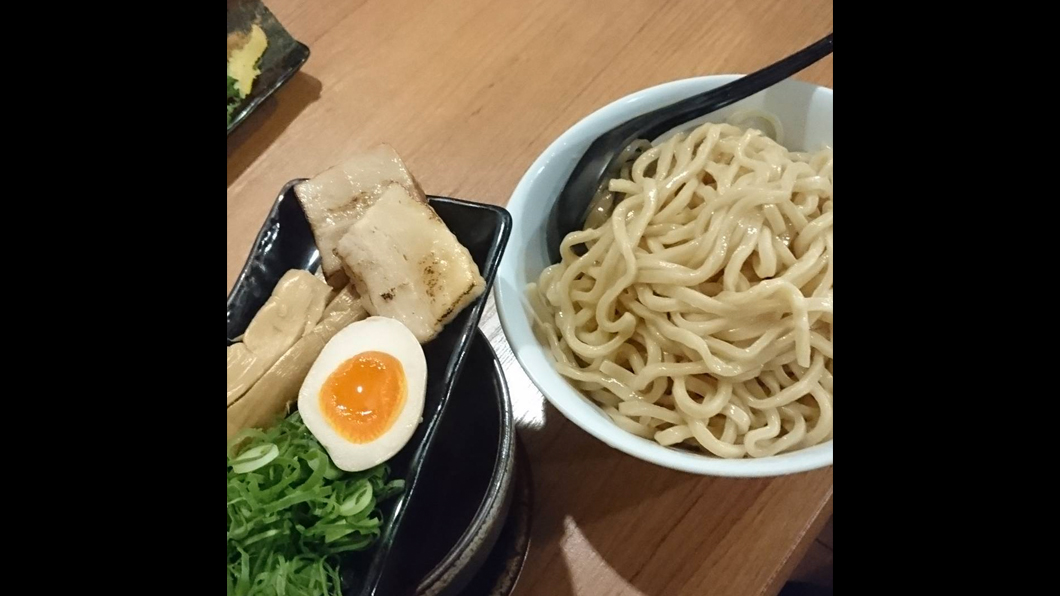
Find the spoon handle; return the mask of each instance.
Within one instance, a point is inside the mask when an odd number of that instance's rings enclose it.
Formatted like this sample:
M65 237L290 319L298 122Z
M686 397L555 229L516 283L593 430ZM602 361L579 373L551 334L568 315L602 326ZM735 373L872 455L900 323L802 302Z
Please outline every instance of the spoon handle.
M833 34L829 33L826 37L775 63L720 87L673 103L669 108L644 115L644 120L636 124L636 128L642 128L644 138L654 138L689 120L715 111L755 94L788 78L818 61L833 52Z
M573 169L551 210L545 231L550 262L557 263L561 258L559 247L562 240L568 233L582 228L598 197L607 191L606 182L615 177L621 164L618 157L623 150L639 139L654 139L675 127L744 99L782 81L832 53L833 49L833 33L823 39L769 66L713 90L690 97L632 119L604 133L592 142Z

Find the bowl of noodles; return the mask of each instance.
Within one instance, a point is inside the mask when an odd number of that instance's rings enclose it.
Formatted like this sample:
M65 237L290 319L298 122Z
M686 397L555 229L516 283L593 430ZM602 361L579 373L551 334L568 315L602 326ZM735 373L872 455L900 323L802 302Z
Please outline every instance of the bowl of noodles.
M590 218L584 229L567 235L561 247L562 262L550 263L544 235L549 212L578 159L594 139L620 122L736 79L739 75L719 75L671 82L631 94L590 114L556 139L525 173L507 206L515 221L510 244L521 248L505 255L496 280L496 300L501 323L518 361L541 392L567 418L608 445L640 459L677 470L706 475L755 477L789 474L827 466L833 463L832 332L833 263L832 204L833 91L792 79L635 148L620 176L608 185L614 209Z

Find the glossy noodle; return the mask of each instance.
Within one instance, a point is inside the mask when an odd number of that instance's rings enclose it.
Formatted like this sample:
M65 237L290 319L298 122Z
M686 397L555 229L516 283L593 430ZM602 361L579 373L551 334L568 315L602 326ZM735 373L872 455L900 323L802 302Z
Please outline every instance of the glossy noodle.
M666 446L683 446L726 458L763 457L811 446L833 438L833 246L832 215L833 160L831 147L812 154L791 152L757 130L709 122L644 151L609 189L620 199L609 218L597 227L569 234L561 245L561 262L546 269L529 291L537 331L549 345L558 371L601 407L621 428ZM581 257L573 248L584 245Z

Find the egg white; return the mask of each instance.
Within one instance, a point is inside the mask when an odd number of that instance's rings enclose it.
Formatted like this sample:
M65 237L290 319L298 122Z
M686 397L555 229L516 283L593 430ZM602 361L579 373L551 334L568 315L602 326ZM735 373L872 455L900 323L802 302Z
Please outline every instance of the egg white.
M325 346L309 371L299 392L298 409L307 428L322 445L338 468L353 472L368 469L391 458L407 443L420 421L424 405L427 370L425 357L419 342L410 330L401 323L393 319L375 316L351 324L337 333ZM377 351L389 354L399 361L404 371L407 393L405 401L392 426L374 440L361 444L349 442L329 424L321 409L320 392L328 377L346 360L366 351Z

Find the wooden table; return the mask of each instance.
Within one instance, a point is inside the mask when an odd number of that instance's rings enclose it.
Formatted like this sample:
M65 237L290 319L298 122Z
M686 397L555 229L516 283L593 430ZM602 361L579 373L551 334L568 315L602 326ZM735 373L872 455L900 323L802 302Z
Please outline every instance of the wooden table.
M832 0L633 0L266 0L278 19L313 51L305 69L228 139L228 288L232 286L257 231L283 183L293 178L312 175L359 149L384 140L395 146L428 192L503 205L525 170L556 136L591 111L630 92L670 80L711 73L749 72L802 47L833 30ZM491 306L481 324L503 359L524 442L530 453L535 483L535 506L531 550L515 593L520 595L691 594L734 596L776 594L832 510L833 469L774 479L746 480L700 477L659 468L612 450L574 426L546 403L513 359ZM800 78L828 86L834 82L831 57L804 72Z

